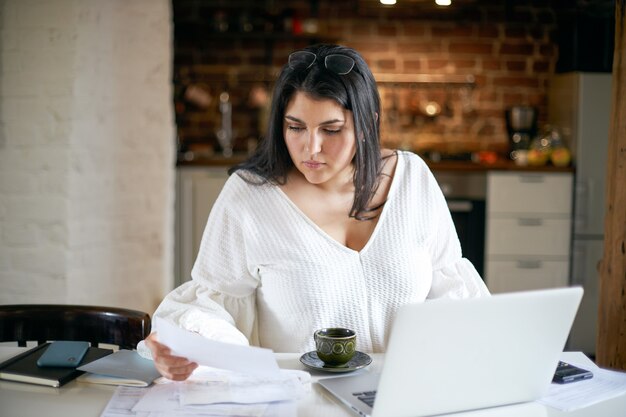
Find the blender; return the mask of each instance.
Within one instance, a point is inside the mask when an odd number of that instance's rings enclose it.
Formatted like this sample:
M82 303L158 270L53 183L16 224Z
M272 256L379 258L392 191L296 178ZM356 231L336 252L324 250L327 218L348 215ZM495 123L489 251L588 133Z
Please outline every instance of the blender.
M505 111L508 136L509 138L510 158L520 164L525 164L526 155L532 139L536 133L537 127L537 108L525 105L511 106Z

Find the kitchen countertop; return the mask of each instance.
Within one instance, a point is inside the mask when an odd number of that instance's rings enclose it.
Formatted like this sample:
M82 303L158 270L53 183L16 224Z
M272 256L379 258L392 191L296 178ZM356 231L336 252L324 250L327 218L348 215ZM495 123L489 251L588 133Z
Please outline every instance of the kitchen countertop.
M501 159L493 163L479 163L468 161L446 161L434 162L426 160L429 167L434 171L510 171L533 172L574 172L574 166L563 167L559 167L549 164L541 166L524 166L516 165L513 161Z
M481 163L469 161L444 161L434 162L426 159L428 166L434 171L473 172L488 171L494 170L499 171L543 172L575 172L574 166L562 167L556 167L550 164L542 166L520 166L509 160L500 159L492 163ZM229 167L241 162L247 158L247 154L236 154L231 157L227 158L219 156L198 158L191 160L177 160L177 167Z

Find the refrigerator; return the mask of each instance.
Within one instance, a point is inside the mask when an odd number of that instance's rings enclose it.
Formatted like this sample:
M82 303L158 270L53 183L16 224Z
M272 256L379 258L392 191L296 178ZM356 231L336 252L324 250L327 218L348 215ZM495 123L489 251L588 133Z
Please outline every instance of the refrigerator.
M572 152L572 160L575 167L574 203L573 212L570 284L583 286L584 295L572 328L566 349L577 351L582 351L591 356L595 356L595 350L599 302L598 295L599 276L598 265L603 255L604 220L606 208L605 195L605 183L607 163L607 153L611 108L611 73L599 73L572 72L555 75L551 80L548 97L548 122L560 128Z

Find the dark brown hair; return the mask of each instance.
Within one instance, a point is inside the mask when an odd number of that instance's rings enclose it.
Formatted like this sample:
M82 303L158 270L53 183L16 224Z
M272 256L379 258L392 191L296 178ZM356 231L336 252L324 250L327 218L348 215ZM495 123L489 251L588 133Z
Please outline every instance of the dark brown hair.
M366 214L380 208L368 206L378 186L382 164L380 146L380 121L381 117L380 98L375 79L361 55L353 49L338 45L320 44L303 49L315 54L317 58L314 64L306 70L292 68L287 64L283 67L274 87L268 130L254 154L246 161L230 169L229 173L245 170L255 173L261 178L263 183L267 181L278 184L284 184L290 169L294 166L285 143L283 132L283 121L286 107L296 92L303 92L317 99L332 99L353 114L355 130L356 152L354 159L354 179L355 195L349 216L361 220L374 218ZM324 63L325 57L331 54L338 54L348 56L356 62L349 74L339 75L325 68Z

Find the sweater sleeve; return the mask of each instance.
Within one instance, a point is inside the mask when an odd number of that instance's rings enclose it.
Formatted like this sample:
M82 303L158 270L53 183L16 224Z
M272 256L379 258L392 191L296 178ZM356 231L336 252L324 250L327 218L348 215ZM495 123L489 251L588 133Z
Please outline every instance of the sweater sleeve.
M183 284L169 293L155 311L154 316L166 319L185 329L198 333L210 339L239 344L258 344L255 297L258 278L250 271L246 241L246 237L253 235L253 231L246 230L245 204L240 201L249 185L235 174L229 178L212 209L204 231L198 255L191 272L192 280Z
M455 298L453 299L476 297L490 295L484 282L470 261L463 257L459 240L450 212L442 192L433 175L429 171L429 198L433 199L435 223L434 236L431 250L433 270L432 284L427 298Z

